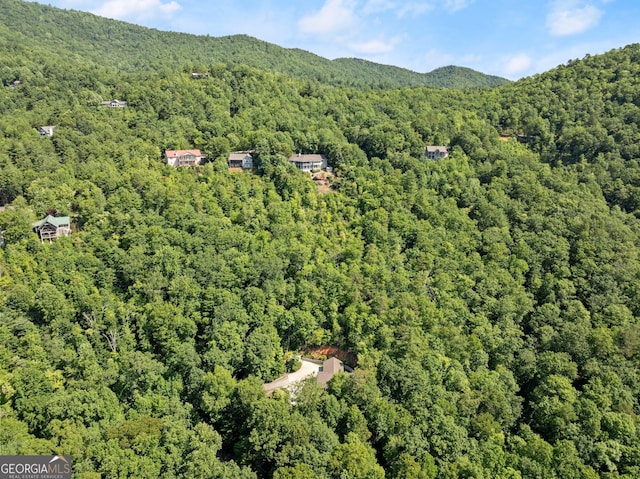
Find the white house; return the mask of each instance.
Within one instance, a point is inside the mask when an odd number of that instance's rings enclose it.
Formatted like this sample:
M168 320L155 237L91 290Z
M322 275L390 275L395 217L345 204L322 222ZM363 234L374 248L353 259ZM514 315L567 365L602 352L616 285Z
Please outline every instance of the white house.
M302 171L310 172L327 168L328 161L326 155L316 154L302 154L298 153L291 156L288 160L297 168Z
M127 102L115 99L108 101L103 101L101 102L101 106L103 106L113 108L123 108L127 106Z
M47 136L52 137L55 126L40 126L38 130L40 135L43 136Z

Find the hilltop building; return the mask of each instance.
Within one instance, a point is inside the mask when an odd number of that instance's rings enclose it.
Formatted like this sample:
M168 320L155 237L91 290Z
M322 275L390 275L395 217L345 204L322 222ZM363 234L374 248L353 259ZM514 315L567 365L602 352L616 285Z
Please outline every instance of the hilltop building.
M319 370L316 378L319 385L326 389L328 382L332 379L334 375L340 372L344 372L345 368L343 362L334 357L332 357L327 360L323 362Z
M205 157L200 151L199 149L192 149L190 150L166 150L165 155L167 162L167 164L176 167L192 167L200 164Z
M252 169L254 165L254 160L252 155L253 151L237 151L229 154L228 160L228 167L231 169L241 168L242 170Z
M309 172L326 169L328 164L328 160L326 156L321 154L303 154L299 153L291 156L289 160L295 167L302 171Z
M101 102L101 106L113 108L122 108L127 107L127 102L116 99L112 99L114 100L107 101L103 101Z
M38 128L39 134L42 136L47 136L52 137L53 135L54 129L57 127L53 126L42 126Z
M448 148L445 146L426 146L425 153L426 157L431 160L438 160L446 158L448 155Z
M70 219L68 216L64 216L56 217L48 214L45 218L37 222L32 225L34 230L39 236L43 244L46 241L51 242L56 239L63 236L68 236L71 234Z
M293 390L302 381L310 377L315 377L318 384L323 388L327 388L328 383L338 372L353 372L352 368L345 366L343 362L334 357L332 357L324 361L308 359L301 359L301 366L299 370L282 376L272 382L264 384L263 388L269 393L277 389L286 389Z

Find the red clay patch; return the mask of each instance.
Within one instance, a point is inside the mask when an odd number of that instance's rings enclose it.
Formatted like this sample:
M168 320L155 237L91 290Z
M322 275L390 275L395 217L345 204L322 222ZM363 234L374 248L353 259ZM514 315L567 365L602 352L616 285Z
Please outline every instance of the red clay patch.
M355 367L357 363L357 359L356 355L352 353L335 346L310 346L303 349L304 356L313 359L324 359L332 357L336 357L351 367Z

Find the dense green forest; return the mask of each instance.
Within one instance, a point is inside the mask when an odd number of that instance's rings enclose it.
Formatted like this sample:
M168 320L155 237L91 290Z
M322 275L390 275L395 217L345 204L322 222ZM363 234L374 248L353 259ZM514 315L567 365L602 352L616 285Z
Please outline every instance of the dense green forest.
M0 7L0 220L5 245L0 250L0 454L63 454L73 456L74 478L486 478L640 478L640 44L577 60L540 75L491 89L371 88L335 84L221 61L195 63L176 54L165 67L152 46L158 32L39 5L3 0ZM310 380L294 396L283 390L266 397L261 385L283 373L289 356L315 345L335 345L357 356L354 373L335 376L326 391ZM108 49L98 24L143 37L129 69L71 52ZM296 170L286 159L295 152L326 153L337 174L330 193L320 194L310 176ZM30 226L51 211L72 217L73 235L43 245ZM26 39L5 23L23 10L41 11L39 35L57 38L60 47ZM161 155L166 149L200 148L210 160L196 169L168 167ZM258 168L252 173L229 173L226 160L229 151L255 149ZM450 155L437 163L424 158L424 145L449 145ZM186 35L175 51L197 51L204 40ZM76 23L55 29L47 15L64 15ZM127 108L102 108L99 102L116 98L129 102ZM56 125L52 138L38 134L41 125ZM194 69L209 76L192 80Z
M22 0L1 0L0 5L0 29L6 28L7 37L15 43L37 43L60 54L129 72L152 68L169 71L185 68L199 69L212 63L246 65L305 79L313 79L325 83L374 87L429 86L452 87L485 87L505 84L508 80L496 76L488 75L466 68L451 66L435 70L429 73L417 73L406 69L355 59L339 59L331 61L300 49L287 49L244 35L236 35L218 38L180 33L165 32L107 19L81 12L63 10Z

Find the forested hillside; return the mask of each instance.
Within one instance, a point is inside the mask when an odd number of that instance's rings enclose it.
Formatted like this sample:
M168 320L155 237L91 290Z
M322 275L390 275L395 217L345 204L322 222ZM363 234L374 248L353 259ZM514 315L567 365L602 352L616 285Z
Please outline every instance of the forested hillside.
M470 69L452 66L429 73L418 73L404 69L356 59L340 59L332 61L299 49L287 49L244 35L236 35L218 38L180 33L158 31L73 10L63 10L22 0L1 0L0 5L0 28L7 27L6 34L13 42L30 46L38 45L68 56L130 72L151 69L172 70L185 68L197 70L218 63L249 66L305 79L314 79L323 83L374 87L433 86L466 88L495 86L507 83L506 79L480 73Z
M490 90L450 90L429 88L373 89L330 85L245 66L210 62L198 67L207 77L193 80L190 59L178 68L120 68L46 45L25 42L4 26L0 31L0 221L5 245L0 250L0 454L70 454L76 478L559 478L636 478L640 476L640 166L640 44L571 62L544 74ZM267 397L261 385L283 373L290 357L308 346L337 346L358 357L353 374L336 376L325 390L309 380L293 398L284 390ZM286 160L292 152L325 153L337 173L330 192L321 194L309 175L298 171ZM51 212L72 217L73 234L43 245L31 225ZM165 149L200 148L210 160L198 168L170 168L161 157ZM229 173L225 159L231 150L256 150L257 169L250 173ZM449 157L436 162L424 158L425 145L450 145ZM127 101L127 108L104 108L100 102L116 98ZM41 125L56 126L52 138L38 134Z

